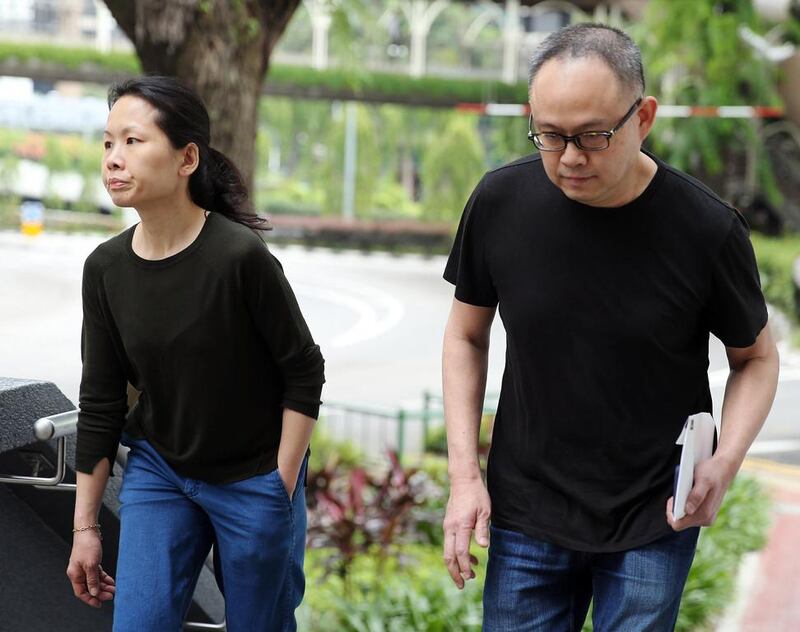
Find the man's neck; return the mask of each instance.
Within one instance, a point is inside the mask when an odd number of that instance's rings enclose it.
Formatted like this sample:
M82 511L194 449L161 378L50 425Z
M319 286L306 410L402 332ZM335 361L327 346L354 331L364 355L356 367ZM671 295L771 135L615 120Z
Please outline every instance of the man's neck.
M633 201L643 194L655 176L657 172L658 167L655 161L645 153L640 151L636 165L637 177L629 202Z

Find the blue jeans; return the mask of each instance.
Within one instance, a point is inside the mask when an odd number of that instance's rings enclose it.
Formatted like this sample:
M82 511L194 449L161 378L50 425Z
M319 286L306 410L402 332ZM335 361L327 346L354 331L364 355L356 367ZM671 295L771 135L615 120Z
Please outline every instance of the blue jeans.
M217 579L225 597L227 632L279 632L296 630L294 611L301 602L305 587L303 568L306 526L304 478L306 462L301 468L293 498L289 497L277 470L229 484L213 484L177 475L147 442L124 435L123 442L130 450L120 493L121 529L116 579L117 590L114 602L114 632L179 632L191 602L194 587L210 548L214 544Z
M594 632L663 632L674 629L683 589L695 552L699 527L673 533L641 547L616 553L588 553L575 551L535 539L520 533L491 526L490 548L484 591L484 632L577 632L581 630L592 598L594 599L592 619Z

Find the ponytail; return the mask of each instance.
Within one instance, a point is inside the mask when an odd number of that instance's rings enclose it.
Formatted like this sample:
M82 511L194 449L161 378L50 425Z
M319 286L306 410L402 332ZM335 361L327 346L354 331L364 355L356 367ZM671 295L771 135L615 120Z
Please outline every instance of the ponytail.
M234 163L221 152L209 146L200 147L200 164L189 180L189 193L193 202L204 209L217 212L236 222L243 224L254 230L272 230L267 220L255 214L243 177Z

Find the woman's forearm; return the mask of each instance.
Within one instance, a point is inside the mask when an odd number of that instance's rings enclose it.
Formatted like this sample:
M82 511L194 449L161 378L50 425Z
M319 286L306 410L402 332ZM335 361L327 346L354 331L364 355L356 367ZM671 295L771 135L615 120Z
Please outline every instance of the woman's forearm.
M280 465L285 464L295 469L299 469L300 464L309 446L316 420L291 409L285 408L283 412L282 429L278 460Z
M92 525L97 524L104 492L110 473L110 464L107 458L102 458L95 466L92 474L77 472L77 487L74 518L74 528L78 529Z

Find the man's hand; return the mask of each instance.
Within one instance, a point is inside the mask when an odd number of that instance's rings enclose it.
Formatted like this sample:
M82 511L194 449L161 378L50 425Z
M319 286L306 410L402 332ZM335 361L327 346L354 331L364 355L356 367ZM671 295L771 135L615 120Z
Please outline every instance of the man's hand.
M667 521L674 530L678 531L697 526L711 526L715 520L725 494L739 467L734 466L717 454L708 459L697 464L695 468L693 486L687 498L685 509L686 515L679 520L675 519L673 512L674 497L670 497L667 502L666 511Z
M694 474L694 483L686 504L686 517L676 521L672 512L673 498L668 499L666 509L667 521L676 531L695 526L710 526L714 521L721 505L723 497L765 420L773 401L776 390L779 370L779 358L768 323L758 335L754 344L748 347L725 347L731 371L726 386L722 409L720 441L714 456L696 466Z
M97 533L93 531L85 531L74 534L72 553L70 557L67 572L75 596L92 607L100 608L103 601L109 601L114 598L115 590L115 580L103 570L100 564L102 557L102 545Z
M478 454L479 435L486 381L491 324L496 310L464 303L454 298L444 336L443 353L443 392L448 451L448 471L450 479L450 495L443 524L444 534L444 560L451 577L458 588L462 589L466 580L476 577L472 567L478 560L469 553L473 529L479 546L487 547L489 543L488 523L491 511L491 502L480 472Z
M489 520L491 508L489 496L483 481L479 478L451 482L450 495L443 524L444 534L444 561L451 577L458 588L463 589L466 580L474 578L475 574L471 567L478 563L477 558L469 552L473 529L478 544L485 548L489 543Z

